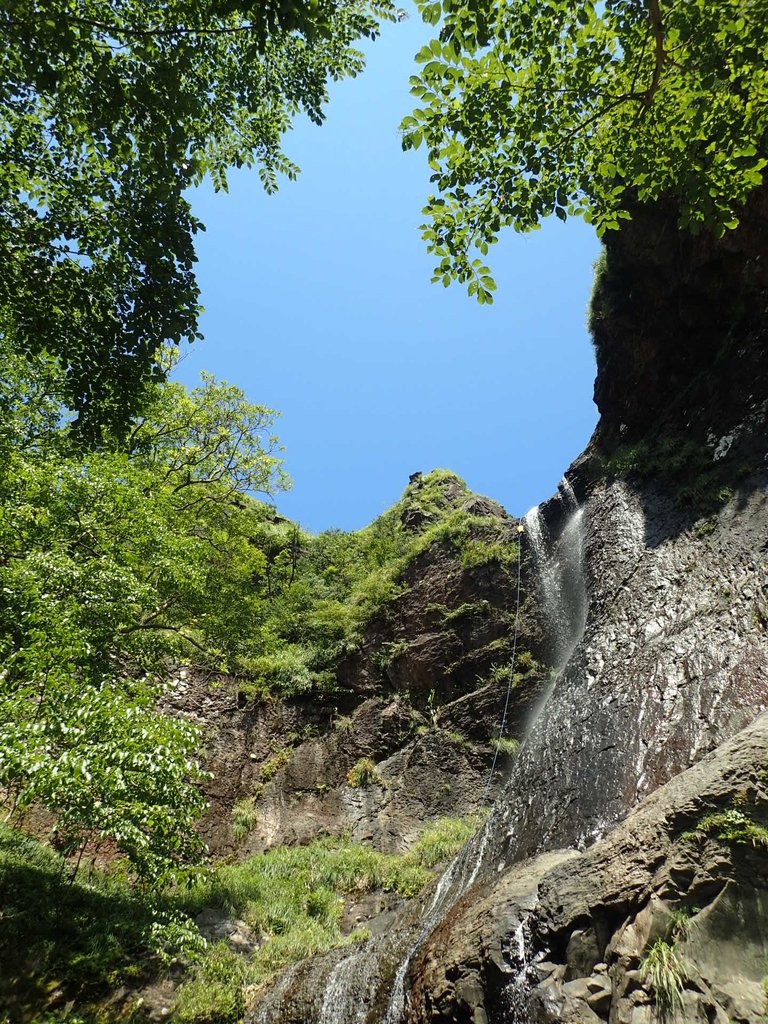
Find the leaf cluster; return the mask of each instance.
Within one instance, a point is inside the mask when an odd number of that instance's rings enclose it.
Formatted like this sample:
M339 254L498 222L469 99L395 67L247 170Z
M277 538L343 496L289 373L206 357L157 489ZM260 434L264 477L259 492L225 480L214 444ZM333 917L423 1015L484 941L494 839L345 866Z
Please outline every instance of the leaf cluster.
M299 113L321 124L330 82L357 75L365 63L357 41L376 36L381 20L397 16L390 0L313 0L305 5L288 0L152 0L9 0L0 10L0 254L0 333L18 354L55 356L61 368L63 394L83 437L97 441L105 427L124 432L143 401L145 384L162 376L161 346L199 338L199 291L194 272L196 234L203 228L191 209L188 190L208 176L216 189L226 189L229 169L256 165L266 191L275 192L280 174L294 179L299 169L283 152L282 139Z
M673 196L679 206L681 227L697 230L705 227L719 234L738 224L738 211L751 191L762 183L768 156L768 0L726 0L722 3L612 0L598 4L573 0L418 0L424 20L439 27L439 34L416 55L420 70L410 81L418 106L401 124L404 150L426 146L435 192L428 200L423 235L437 262L434 280L463 282L482 304L492 301L493 281L483 260L503 229L530 231L552 213L562 220L579 214L602 235L630 216L629 205Z
M31 378L27 361L11 354L6 364L10 372L0 389L0 778L7 813L15 820L36 804L55 814L55 840L60 850L80 856L108 840L128 855L138 878L154 884L198 858L204 846L191 825L202 811L199 730L183 719L157 714L157 703L176 663L196 658L214 667L236 658L253 623L259 602L251 584L264 573L264 554L250 540L266 509L244 492L284 486L270 411L247 402L240 390L205 376L200 387L188 392L178 384L155 385L153 400L126 441L84 453L60 418L59 368L44 358Z

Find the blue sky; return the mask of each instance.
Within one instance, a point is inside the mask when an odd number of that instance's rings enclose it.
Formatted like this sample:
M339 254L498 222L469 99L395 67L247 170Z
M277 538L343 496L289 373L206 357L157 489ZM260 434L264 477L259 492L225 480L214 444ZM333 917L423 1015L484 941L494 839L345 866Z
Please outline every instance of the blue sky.
M473 489L496 499L517 515L551 495L568 463L584 448L597 419L592 400L594 361L584 322L598 246L593 231L580 221L548 221L538 233L508 236L488 255L499 287L494 306L478 306L460 286L430 285L432 263L420 238L421 209L429 189L425 153L402 153L396 126L413 105L407 89L414 56L430 31L415 18L386 27L382 38L370 47L368 68L362 77L333 87L326 124L319 128L302 120L286 140L286 152L303 170L297 182L285 182L275 197L263 195L256 171L233 174L229 193L216 195L206 185L192 195L194 211L208 227L198 244L205 341L193 345L177 375L191 385L202 368L241 386L252 400L282 411L278 427L294 489L276 500L280 510L311 530L360 528L399 498L410 473L444 466L460 474Z

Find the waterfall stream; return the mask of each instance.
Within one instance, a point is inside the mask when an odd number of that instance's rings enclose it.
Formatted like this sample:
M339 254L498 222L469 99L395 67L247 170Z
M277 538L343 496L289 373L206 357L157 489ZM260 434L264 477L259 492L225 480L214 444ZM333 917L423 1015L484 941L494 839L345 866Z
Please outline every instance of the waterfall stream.
M538 506L531 510L524 519L526 535L536 572L552 670L549 682L530 713L523 743L527 740L584 631L588 604L583 567L584 510L579 505L571 484L564 477L558 488L558 497L562 510L565 525L553 541ZM468 843L442 876L424 918L423 927L397 971L384 1024L399 1024L405 1009L407 972L414 957L444 915L473 884L483 864L491 823L489 819L477 838ZM517 980L510 985L509 994L512 1005L512 1022L524 1022L523 998L528 983L522 923L516 933L520 963Z
M511 804L497 803L481 830L470 840L441 876L406 950L396 934L381 937L335 963L325 977L322 991L315 990L313 1009L305 1011L304 1019L315 1019L320 1024L364 1024L376 999L382 997L383 978L389 977L394 953L397 966L382 1024L400 1024L406 1011L409 968L431 934L477 879L491 857L497 855L499 834L508 833L514 811ZM536 757L537 744L546 743L544 710L583 633L588 606L583 569L584 514L568 481L563 479L558 490L559 511L548 507L546 519L538 507L525 516L523 550L527 549L538 595L545 635L545 648L552 671L546 686L529 711L517 765ZM528 1024L527 999L530 972L523 920L510 938L509 963L513 973L506 994L508 1024ZM281 1010L295 967L284 976L255 1017L254 1024L270 1024L281 1019Z
M564 479L559 488L560 501L568 515L561 534L553 544L538 506L530 510L524 520L530 550L536 567L551 663L555 674L561 671L567 663L582 634L586 617L587 601L583 570L583 508L579 507L571 485Z

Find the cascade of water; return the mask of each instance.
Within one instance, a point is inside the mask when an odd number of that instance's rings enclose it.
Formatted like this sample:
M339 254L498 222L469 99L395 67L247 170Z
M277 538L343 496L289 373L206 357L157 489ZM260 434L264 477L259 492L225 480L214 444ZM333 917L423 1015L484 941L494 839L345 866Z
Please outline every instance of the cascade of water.
M326 985L320 1015L320 1024L363 1024L366 1013L366 1003L362 996L366 981L370 978L373 955L368 948L363 947L360 951L344 958L334 967L329 976Z
M511 936L510 949L506 952L510 964L516 972L504 991L503 997L504 1007L506 1011L505 1018L507 1024L529 1024L529 1017L527 1005L527 998L529 991L529 972L530 968L525 937L525 923L521 921Z
M547 628L551 663L556 674L564 667L582 634L586 618L587 602L582 565L583 551L583 509L579 507L572 486L564 479L560 486L560 498L568 517L560 535L553 544L538 507L530 510L524 519L529 545L537 571L544 622Z
M525 532L537 573L543 613L549 634L550 656L554 669L549 687L532 712L528 726L529 733L542 710L558 676L568 661L583 632L586 618L587 602L582 563L583 549L583 514L570 483L564 478L559 487L559 496L567 518L564 527L554 542L550 536L537 506L525 516ZM407 972L415 956L444 915L473 884L482 866L490 832L490 819L479 836L463 849L442 876L423 918L423 925L396 973L384 1024L400 1024L405 1009ZM527 962L524 931L522 922L514 934L510 960L517 972L508 989L509 1024L525 1024L528 1019L525 1006L529 966ZM331 975L325 997L322 1024L343 1024L345 1018L332 1009L343 979L355 975L351 966L347 975L340 964Z

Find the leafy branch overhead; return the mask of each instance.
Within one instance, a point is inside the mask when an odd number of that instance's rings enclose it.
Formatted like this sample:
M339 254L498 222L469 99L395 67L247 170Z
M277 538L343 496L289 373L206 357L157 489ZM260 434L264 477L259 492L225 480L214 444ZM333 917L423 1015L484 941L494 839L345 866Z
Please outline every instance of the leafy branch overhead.
M762 180L768 156L768 0L685 0L608 0L601 4L571 0L417 0L424 20L439 27L439 35L416 55L421 71L410 80L419 107L401 123L404 150L426 145L436 193L428 198L423 236L438 261L433 280L461 281L481 303L492 301L493 281L483 259L503 228L530 231L552 213L562 220L579 214L602 235L630 216L630 202L674 198L681 227L694 231L705 228L719 234L737 225L739 208Z
M275 191L280 174L293 178L299 170L282 150L282 138L299 112L321 124L329 81L358 75L365 63L356 41L377 35L380 20L397 16L391 0L193 0L145 3L141 0L9 0L0 7L0 53L4 79L0 94L0 333L19 353L55 355L65 372L65 398L77 416L77 427L87 439L98 438L104 425L123 430L139 407L144 384L161 373L156 356L162 343L198 339L199 292L194 273L194 235L203 228L191 211L187 189L209 175L217 189L226 189L229 168L257 165L265 190Z

